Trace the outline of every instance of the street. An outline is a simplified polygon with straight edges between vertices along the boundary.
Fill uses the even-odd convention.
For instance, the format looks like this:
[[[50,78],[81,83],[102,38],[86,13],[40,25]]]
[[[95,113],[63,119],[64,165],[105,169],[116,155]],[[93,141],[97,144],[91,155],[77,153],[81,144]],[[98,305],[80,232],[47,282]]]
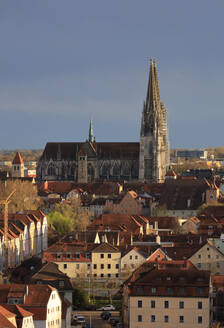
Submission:
[[[111,325],[105,320],[104,320],[100,317],[101,311],[74,311],[71,313],[81,315],[85,317],[86,323],[91,324],[90,327],[93,328],[111,328]],[[110,312],[113,317],[115,316],[115,317],[119,318],[120,313],[118,312],[120,311],[112,311]],[[74,327],[78,327],[76,326],[71,326]]]

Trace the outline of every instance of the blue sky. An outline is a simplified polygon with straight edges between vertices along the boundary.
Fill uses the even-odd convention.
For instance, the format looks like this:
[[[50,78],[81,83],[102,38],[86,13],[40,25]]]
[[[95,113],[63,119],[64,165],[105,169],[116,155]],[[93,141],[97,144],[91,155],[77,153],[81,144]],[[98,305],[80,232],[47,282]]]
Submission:
[[[0,38],[1,42],[0,61],[0,106],[1,116],[0,149],[31,148],[44,148],[46,141],[84,141],[88,135],[89,118],[93,118],[96,141],[139,141],[139,136],[142,106],[146,93],[150,55],[158,59],[160,90],[161,96],[168,110],[169,130],[171,147],[196,147],[223,146],[222,134],[224,115],[223,106],[224,80],[224,45],[223,41],[224,21],[224,0],[190,0],[186,1],[174,0],[112,0],[18,0],[0,1]]]

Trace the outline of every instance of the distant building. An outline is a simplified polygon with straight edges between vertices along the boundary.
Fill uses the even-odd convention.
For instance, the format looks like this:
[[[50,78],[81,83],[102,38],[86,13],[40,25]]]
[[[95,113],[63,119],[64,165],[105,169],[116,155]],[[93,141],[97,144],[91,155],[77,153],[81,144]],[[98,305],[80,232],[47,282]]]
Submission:
[[[151,59],[148,86],[146,100],[143,107],[141,127],[140,142],[96,142],[93,133],[92,121],[90,122],[89,135],[88,139],[84,142],[63,142],[47,143],[37,166],[37,179],[39,182],[49,180],[75,181],[85,183],[95,181],[131,181],[135,180],[148,181],[163,182],[169,162],[169,146],[165,104],[160,100],[160,94],[156,62]]]
[[[206,160],[208,157],[208,152],[206,150],[200,149],[183,149],[179,150],[175,150],[174,156],[177,157],[188,159],[192,159],[193,158],[198,159],[202,159]]]

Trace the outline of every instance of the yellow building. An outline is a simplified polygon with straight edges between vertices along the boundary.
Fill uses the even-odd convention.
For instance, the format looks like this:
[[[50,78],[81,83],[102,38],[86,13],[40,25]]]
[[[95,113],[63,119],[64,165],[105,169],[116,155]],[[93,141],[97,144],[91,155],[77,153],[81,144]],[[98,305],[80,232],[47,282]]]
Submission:
[[[134,275],[124,284],[123,291],[123,307],[122,311],[125,327],[136,328],[145,328],[152,327],[159,328],[163,327],[172,328],[180,327],[187,328],[209,327],[210,323],[210,300],[209,296],[210,274],[208,271],[200,271],[193,267],[189,268],[176,268],[170,263],[164,269],[152,267],[143,272]]]
[[[107,243],[103,243],[98,246],[92,250],[92,276],[95,278],[107,279],[110,278],[118,278],[120,277],[121,257],[121,253],[119,249],[114,246]]]

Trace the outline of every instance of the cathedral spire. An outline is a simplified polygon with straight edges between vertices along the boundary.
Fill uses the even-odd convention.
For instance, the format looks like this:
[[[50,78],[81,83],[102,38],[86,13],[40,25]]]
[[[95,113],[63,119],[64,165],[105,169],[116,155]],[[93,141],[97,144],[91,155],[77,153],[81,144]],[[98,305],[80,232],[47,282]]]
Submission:
[[[92,119],[90,119],[89,132],[89,140],[87,140],[91,143],[92,143],[96,140],[95,139],[93,135],[93,126]]]
[[[150,59],[150,67],[149,76],[147,93],[145,110],[148,112],[156,110],[158,93],[157,90],[157,83],[156,79],[158,79],[157,70],[155,64],[155,59],[154,61],[152,57]]]

